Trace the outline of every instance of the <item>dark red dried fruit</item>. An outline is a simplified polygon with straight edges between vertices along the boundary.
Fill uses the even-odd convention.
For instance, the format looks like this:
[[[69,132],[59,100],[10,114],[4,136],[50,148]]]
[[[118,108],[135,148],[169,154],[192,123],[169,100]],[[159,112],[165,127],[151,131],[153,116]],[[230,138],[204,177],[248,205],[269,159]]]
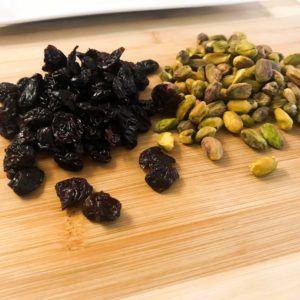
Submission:
[[[176,160],[172,157],[166,154],[162,151],[160,147],[154,146],[156,147],[151,147],[145,150],[140,154],[139,161],[140,167],[145,170],[151,170],[159,168],[162,166],[171,166],[176,163]]]
[[[41,126],[51,124],[52,118],[53,120],[53,115],[51,111],[46,108],[41,107],[37,107],[30,110],[24,115],[23,120],[24,124],[28,126]]]
[[[45,71],[52,72],[66,66],[67,62],[67,59],[65,55],[53,45],[48,45],[46,49],[44,51],[44,63],[45,63],[41,70]]]
[[[21,169],[17,171],[13,174],[10,174],[11,179],[8,185],[13,189],[15,193],[21,196],[30,193],[36,189],[40,186],[44,178],[44,172],[38,168],[36,167],[30,167],[32,168],[27,168]]]
[[[68,153],[63,154],[59,153],[55,153],[54,155],[54,159],[57,164],[62,168],[67,170],[77,172],[75,171],[80,171],[83,167],[83,161],[81,155],[77,153],[68,152]]]
[[[176,115],[176,112],[179,104],[182,100],[182,97],[178,89],[175,84],[169,83],[162,83],[157,85],[156,85],[154,89],[152,91],[152,98],[156,107],[157,107],[157,111],[161,114],[167,116],[172,116]]]
[[[176,168],[169,166],[162,166],[162,167],[155,169],[152,170],[146,175],[145,180],[150,187],[155,191],[159,193],[163,192],[164,191],[170,187],[179,177],[179,175]]]
[[[120,201],[116,199],[111,197],[110,194],[101,191],[93,194],[84,201],[82,207],[82,211],[85,216],[90,220],[94,222],[113,221],[117,219],[120,215],[122,205],[121,205]]]
[[[137,63],[137,67],[141,68],[147,75],[156,72],[159,68],[159,64],[155,61],[151,59],[147,59],[149,60],[144,60]]]
[[[81,120],[75,115],[68,113],[62,112],[58,112],[53,115],[55,116],[54,117],[52,123],[52,128],[53,134],[56,140],[64,144],[68,144],[75,143],[81,140],[81,139],[83,132],[83,128]]]
[[[60,200],[62,209],[78,206],[80,204],[88,197],[92,194],[93,188],[87,181],[86,179],[82,178],[72,177],[74,178],[67,179],[57,183],[55,186],[56,193]]]
[[[37,130],[36,138],[37,140],[37,145],[39,149],[48,150],[48,151],[52,151],[55,149],[54,136],[53,138],[52,128],[50,127],[42,127]]]

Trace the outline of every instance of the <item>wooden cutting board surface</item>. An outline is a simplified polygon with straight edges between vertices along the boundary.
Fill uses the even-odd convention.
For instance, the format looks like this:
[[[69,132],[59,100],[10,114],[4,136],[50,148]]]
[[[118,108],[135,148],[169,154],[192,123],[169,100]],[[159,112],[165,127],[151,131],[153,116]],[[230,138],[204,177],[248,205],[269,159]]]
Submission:
[[[104,166],[87,161],[82,172],[76,174],[59,169],[50,157],[40,156],[38,164],[46,173],[46,181],[40,189],[24,199],[17,197],[7,185],[6,175],[0,170],[0,299],[7,299],[147,299],[272,299],[298,299],[300,292],[300,129],[296,128],[286,136],[286,145],[282,151],[271,150],[266,153],[277,156],[279,161],[278,170],[266,178],[258,179],[249,174],[247,166],[251,160],[261,155],[246,146],[239,138],[224,132],[219,135],[225,151],[223,160],[214,164],[204,156],[199,146],[187,147],[177,144],[172,154],[177,160],[181,178],[171,189],[162,194],[155,193],[144,182],[144,173],[137,164],[139,154],[142,150],[155,144],[155,135],[151,132],[140,136],[138,146],[132,151],[121,149],[114,151],[112,162]],[[123,58],[135,61],[150,57],[159,61],[162,65],[171,63],[179,50],[194,45],[195,37],[200,31],[229,34],[235,30],[245,31],[253,42],[270,44],[274,49],[285,53],[300,51],[300,36],[299,17],[292,16],[275,19],[264,13],[254,14],[252,6],[246,6],[251,17],[241,8],[235,8],[237,14],[244,15],[243,21],[229,18],[231,12],[227,7],[224,14],[210,10],[198,11],[198,16],[189,10],[187,18],[174,11],[168,22],[161,17],[159,25],[146,14],[140,14],[135,23],[124,15],[124,27],[105,24],[110,19],[86,21],[81,27],[75,20],[66,23],[67,27],[63,31],[51,24],[49,29],[34,27],[36,32],[24,27],[21,34],[11,29],[2,30],[0,54],[0,81],[15,81],[21,77],[39,71],[42,63],[43,49],[48,43],[53,44],[65,51],[70,51],[77,43],[82,51],[89,47],[110,51],[122,45],[127,48]],[[105,226],[91,223],[80,213],[68,213],[61,210],[54,188],[56,182],[75,175],[86,177],[96,191],[104,190],[120,200],[123,205],[122,217],[116,222]],[[8,141],[0,139],[0,161]],[[151,86],[160,81],[156,75],[151,77]]]

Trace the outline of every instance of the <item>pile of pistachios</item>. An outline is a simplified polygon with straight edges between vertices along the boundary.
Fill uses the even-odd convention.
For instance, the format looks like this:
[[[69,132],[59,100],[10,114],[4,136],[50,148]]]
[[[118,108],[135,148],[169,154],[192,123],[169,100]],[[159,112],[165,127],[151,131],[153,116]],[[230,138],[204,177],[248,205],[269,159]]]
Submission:
[[[281,53],[273,51],[269,45],[255,45],[249,41],[244,33],[236,32],[228,38],[221,34],[209,36],[203,33],[198,34],[196,48],[188,48],[179,52],[176,57],[176,62],[171,66],[165,66],[160,76],[164,84],[172,85],[172,90],[176,89],[183,99],[178,103],[176,113],[169,115],[155,124],[154,131],[160,134],[157,141],[160,146],[169,151],[174,147],[174,136],[169,132],[177,128],[180,143],[189,145],[195,143],[200,143],[208,157],[213,160],[221,159],[223,151],[221,142],[214,137],[223,126],[231,133],[238,134],[247,145],[257,150],[264,150],[270,146],[280,150],[285,142],[279,129],[287,131],[293,127],[293,123],[300,123],[300,53],[284,57]],[[272,124],[276,122],[277,126]]]

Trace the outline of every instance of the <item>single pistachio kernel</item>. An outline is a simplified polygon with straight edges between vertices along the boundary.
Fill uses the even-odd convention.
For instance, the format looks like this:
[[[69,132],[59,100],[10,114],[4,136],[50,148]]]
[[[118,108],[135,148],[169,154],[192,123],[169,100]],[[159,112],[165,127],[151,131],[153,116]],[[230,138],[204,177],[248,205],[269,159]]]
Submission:
[[[207,53],[203,58],[206,63],[211,63],[217,65],[221,63],[228,63],[229,60],[231,55],[230,54],[218,53]]]
[[[205,67],[205,72],[206,78],[209,83],[211,83],[215,81],[220,81],[222,76],[221,72],[215,65],[211,64],[207,64]]]
[[[192,92],[192,86],[195,80],[190,78],[189,78],[185,81],[187,92],[191,94]]]
[[[278,93],[279,89],[278,84],[274,81],[266,83],[263,87],[262,89],[262,93],[263,92],[271,97],[275,96]]]
[[[300,87],[299,87],[295,84],[291,82],[290,82],[287,84],[288,86],[293,92],[295,96],[298,103],[298,106],[300,106],[300,102],[299,104],[300,98]]]
[[[164,133],[160,133],[157,138],[157,142],[158,146],[159,146],[164,150],[168,152],[170,152],[174,147],[174,138],[171,132],[162,132]]]
[[[270,108],[268,107],[259,107],[253,112],[252,117],[256,123],[261,123],[265,121],[266,121],[269,116],[270,112]]]
[[[227,104],[227,108],[229,111],[233,111],[240,114],[247,114],[252,108],[252,106],[249,101],[245,100],[229,100]]]
[[[213,127],[217,130],[218,130],[223,127],[223,122],[222,118],[218,117],[208,117],[210,118],[206,118],[199,124],[198,129],[200,129],[207,126]]]
[[[222,145],[220,141],[214,137],[213,137],[207,136],[209,137],[204,137],[201,142],[201,146],[208,158],[213,161],[217,161],[221,159],[223,155],[223,149]]]
[[[213,52],[216,53],[225,53],[229,47],[229,43],[228,45],[227,41],[223,40],[217,40],[219,41],[214,41],[212,44]]]
[[[203,98],[206,87],[206,84],[203,82],[205,81],[197,80],[192,83],[191,94],[195,96],[198,100],[199,99]]]
[[[257,109],[258,105],[257,101],[255,99],[249,98],[247,101],[250,103],[253,110]]]
[[[190,58],[189,61],[189,63],[188,63],[190,67],[194,70],[198,70],[201,67],[205,66],[206,64],[202,58]]]
[[[266,59],[260,58],[256,63],[255,76],[257,81],[262,83],[267,82],[272,78],[273,74],[273,70],[271,61]]]
[[[283,110],[291,117],[294,118],[297,114],[298,109],[296,104],[291,103],[287,103],[283,106]]]
[[[172,65],[172,72],[174,76],[174,72],[183,66],[183,64],[181,62],[177,61]]]
[[[219,82],[215,81],[215,82],[209,84],[206,89],[204,95],[204,100],[206,103],[210,103],[214,101],[218,100],[220,93],[221,87],[222,89],[222,84]]]
[[[189,63],[189,58],[190,58],[189,54],[186,50],[182,50],[177,54],[176,59],[184,65],[185,65]]]
[[[297,66],[295,65],[300,65],[300,53],[296,53],[294,54],[288,55],[288,56],[284,58],[283,63],[286,65],[292,65]]]
[[[284,88],[285,86],[285,81],[284,77],[279,71],[275,70],[273,70],[273,73],[274,81],[278,84],[279,88]]]
[[[209,126],[205,126],[201,128],[197,131],[195,138],[195,140],[197,143],[201,143],[202,139],[209,136],[214,137],[217,131],[217,129],[213,127]]]
[[[199,80],[206,81],[205,72],[205,66],[202,66],[198,67],[197,71],[199,78]]]
[[[286,69],[286,76],[290,81],[294,83],[298,86],[300,87],[300,69],[293,67],[295,66],[290,65],[286,67],[287,71]]]
[[[179,133],[179,141],[180,143],[188,145],[193,144],[193,139],[195,132],[196,131],[192,129],[188,129],[186,130],[185,130]]]
[[[251,79],[255,74],[256,65],[253,66],[248,68],[238,69],[236,73],[235,74],[234,79],[232,83],[232,84],[241,82],[247,79]]]
[[[267,141],[264,138],[257,130],[249,128],[245,129],[244,128],[241,132],[241,137],[244,142],[250,147],[257,150],[266,150],[268,147]]]
[[[239,69],[246,68],[250,67],[254,65],[254,61],[250,58],[246,56],[238,55],[240,56],[236,56],[233,60],[233,66]]]
[[[293,121],[291,117],[282,109],[280,108],[276,108],[274,111],[274,115],[277,122],[279,128],[285,130],[290,130],[293,126]]]
[[[222,117],[223,114],[226,110],[226,106],[224,102],[220,100],[221,101],[216,101],[208,104],[208,110],[207,117]]]
[[[274,171],[277,167],[277,161],[275,157],[273,156],[263,156],[251,162],[249,166],[250,170],[255,176],[259,177],[264,176]]]
[[[220,71],[222,76],[224,76],[230,73],[232,69],[231,65],[227,63],[222,63],[218,65],[217,66],[217,67]]]
[[[274,61],[278,63],[280,62],[282,58],[282,54],[277,52],[273,52],[269,54],[268,53],[267,58]]]
[[[203,42],[208,40],[208,35],[204,33],[199,33],[197,37],[197,43],[200,44]]]
[[[213,35],[210,35],[208,39],[211,41],[225,41],[227,40],[225,36],[222,34],[217,34]]]
[[[175,129],[178,124],[178,119],[174,118],[165,118],[167,119],[163,119],[157,122],[154,127],[154,132],[160,133],[162,132],[169,131]]]
[[[172,74],[165,71],[162,71],[160,75],[160,77],[161,81],[166,82],[172,82],[173,80],[173,76]]]
[[[191,67],[187,65],[183,65],[175,70],[173,76],[175,81],[185,81],[191,75],[192,71]]]
[[[271,103],[271,107],[272,109],[281,108],[287,103],[287,100],[283,98],[274,98]]]
[[[263,85],[259,83],[255,80],[251,79],[246,79],[242,81],[245,83],[247,83],[251,85],[252,87],[252,92],[254,93],[258,93],[260,90],[262,86]]]
[[[227,75],[225,76],[224,76],[222,80],[222,84],[224,88],[227,88],[232,84],[235,77],[235,75]]]
[[[189,120],[184,120],[180,121],[177,127],[177,130],[179,133],[185,130],[191,129],[195,130],[196,128],[195,124],[194,124]]]
[[[196,80],[201,80],[202,79],[202,75],[198,72],[192,71],[189,77],[190,78]]]
[[[248,99],[250,96],[252,92],[252,87],[250,84],[246,83],[237,83],[229,86],[227,90],[227,97],[230,99]]]
[[[272,51],[271,47],[267,45],[257,45],[256,47],[258,52],[256,57],[256,61],[257,60],[261,58],[266,58]]]
[[[176,116],[176,118],[180,121],[184,119],[186,119],[185,118],[191,109],[195,106],[196,102],[196,100],[195,96],[191,95],[186,95],[184,100],[181,102],[180,103],[177,109]]]
[[[297,103],[297,100],[295,94],[291,88],[285,88],[283,91],[283,95],[286,100],[290,103],[295,104]]]
[[[271,97],[268,95],[264,93],[260,92],[254,95],[254,99],[255,99],[259,107],[260,106],[269,106],[271,102]]]
[[[277,149],[281,149],[282,148],[284,144],[284,140],[280,132],[279,131],[273,124],[269,123],[264,123],[260,128],[260,130],[264,138],[270,146],[271,146]]]
[[[186,85],[185,82],[175,82],[175,84],[180,92],[185,93],[183,94],[187,93]]]
[[[239,115],[232,111],[226,111],[223,116],[223,118],[224,124],[227,130],[233,133],[238,133],[242,130],[243,126],[243,123]]]
[[[235,52],[240,55],[245,56],[252,58],[254,58],[257,54],[257,50],[254,44],[251,43],[246,40],[241,40],[240,42],[236,44],[235,48]]]
[[[196,105],[194,107],[191,111],[189,115],[189,120],[194,123],[197,124],[199,124],[207,114],[208,112],[208,108],[205,102],[203,101],[197,101]]]
[[[243,124],[243,126],[249,128],[253,127],[255,123],[253,119],[250,115],[246,114],[242,114],[241,117]]]

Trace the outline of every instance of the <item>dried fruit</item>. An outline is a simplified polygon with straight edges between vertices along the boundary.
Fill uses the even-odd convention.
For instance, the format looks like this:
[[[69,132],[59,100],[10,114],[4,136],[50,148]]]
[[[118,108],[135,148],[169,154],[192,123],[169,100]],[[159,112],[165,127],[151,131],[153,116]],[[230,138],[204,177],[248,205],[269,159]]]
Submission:
[[[160,133],[157,138],[157,144],[164,150],[168,152],[172,150],[174,147],[174,138],[171,132],[163,132],[165,133]]]
[[[274,111],[274,115],[277,122],[279,128],[285,130],[289,130],[291,129],[293,125],[293,121],[291,117],[283,110],[280,108],[276,108]]]
[[[84,200],[82,206],[82,211],[85,216],[90,220],[94,222],[100,222],[113,221],[120,217],[122,205],[121,205],[120,201],[110,196],[111,195],[102,191],[93,194]]]
[[[188,145],[193,143],[193,139],[195,132],[195,130],[193,129],[188,129],[186,130],[185,130],[179,133],[179,139],[180,143]]]
[[[158,133],[175,129],[178,123],[178,119],[176,118],[165,118],[167,119],[163,119],[157,122],[154,127],[154,131]]]
[[[204,137],[201,142],[201,146],[205,153],[209,158],[210,160],[215,161],[219,160],[222,158],[223,154],[223,149],[222,145],[220,141],[213,137],[207,136],[209,137]]]
[[[88,197],[92,194],[93,188],[87,181],[86,179],[73,177],[59,182],[55,185],[55,189],[58,196],[61,202],[61,206],[63,210],[72,207],[77,206],[80,204]]]
[[[201,143],[202,139],[206,137],[214,137],[217,131],[217,129],[213,127],[209,126],[205,126],[201,128],[197,131],[195,138],[195,140],[197,143]]]
[[[224,124],[228,131],[232,132],[233,133],[238,133],[242,130],[243,126],[243,123],[239,115],[232,111],[226,111],[223,116],[223,118]]]
[[[164,191],[170,187],[179,177],[179,175],[176,169],[176,168],[169,166],[161,166],[161,167],[150,171],[146,176],[145,179],[146,183],[155,191],[159,193],[163,192]]]
[[[267,149],[268,146],[266,141],[262,135],[256,130],[255,129],[247,128],[248,129],[243,129],[241,132],[241,137],[244,142],[249,146],[252,148],[259,150],[263,150]]]
[[[259,177],[264,176],[274,171],[277,167],[277,161],[274,156],[263,156],[259,158],[252,161],[250,165],[249,166],[250,170],[255,176]]]
[[[269,123],[264,123],[260,128],[260,130],[264,138],[270,146],[271,146],[277,149],[281,149],[282,148],[284,144],[284,140],[281,134],[273,124]]]
[[[139,160],[139,164],[142,169],[147,170],[151,170],[159,168],[162,166],[171,166],[176,163],[176,160],[172,157],[164,153],[161,149],[162,148],[155,146],[157,147],[151,147],[143,151],[140,155]]]

